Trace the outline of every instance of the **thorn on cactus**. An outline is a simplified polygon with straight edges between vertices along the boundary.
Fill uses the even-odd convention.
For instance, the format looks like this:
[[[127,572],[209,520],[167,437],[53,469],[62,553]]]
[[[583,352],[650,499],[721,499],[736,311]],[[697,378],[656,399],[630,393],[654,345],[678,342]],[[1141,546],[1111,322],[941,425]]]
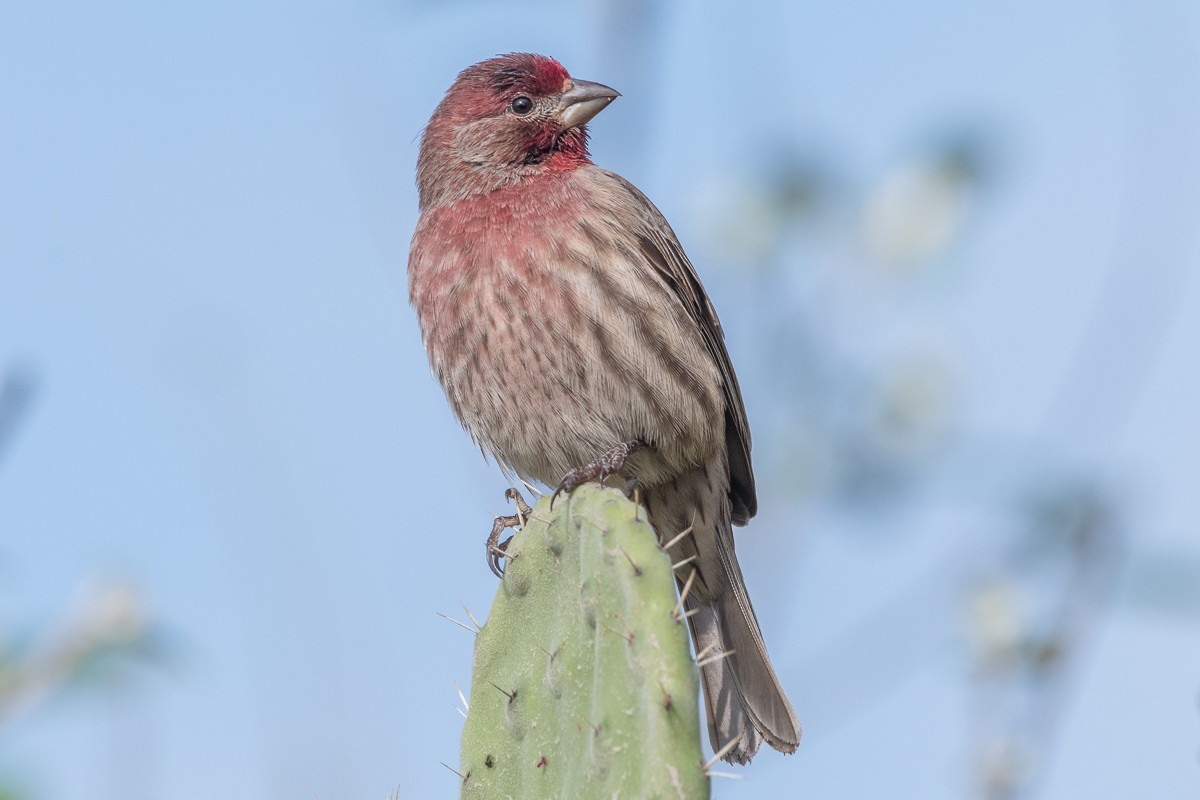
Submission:
[[[619,548],[633,569],[634,575],[638,577],[642,576],[642,569],[630,556],[628,552],[623,548]]]
[[[464,774],[458,770],[451,766],[445,762],[438,762],[440,763],[449,770],[459,776],[463,783],[466,783],[470,776],[470,772]]]
[[[669,551],[685,537],[693,532],[694,526],[694,513],[693,516],[693,523],[683,530],[668,542],[662,545],[662,550]]]
[[[688,578],[680,591],[678,602],[672,612],[672,615],[676,622],[681,622],[683,618],[683,609],[687,598],[697,574],[696,568],[692,568]]]
[[[678,570],[679,568],[688,564],[694,561],[698,558],[698,554],[694,554],[673,564],[672,565],[672,571]]]

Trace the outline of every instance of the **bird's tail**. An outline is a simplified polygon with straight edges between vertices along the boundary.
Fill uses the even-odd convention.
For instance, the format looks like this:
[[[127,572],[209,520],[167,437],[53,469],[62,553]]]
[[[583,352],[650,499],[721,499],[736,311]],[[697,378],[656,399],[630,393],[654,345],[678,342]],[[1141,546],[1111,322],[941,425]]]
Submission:
[[[772,667],[734,550],[728,498],[721,486],[709,486],[707,471],[699,469],[645,493],[651,521],[676,563],[685,562],[676,571],[681,591],[686,591],[685,604],[704,691],[710,739],[714,751],[731,763],[747,764],[764,742],[784,753],[795,752],[801,734],[796,715]]]

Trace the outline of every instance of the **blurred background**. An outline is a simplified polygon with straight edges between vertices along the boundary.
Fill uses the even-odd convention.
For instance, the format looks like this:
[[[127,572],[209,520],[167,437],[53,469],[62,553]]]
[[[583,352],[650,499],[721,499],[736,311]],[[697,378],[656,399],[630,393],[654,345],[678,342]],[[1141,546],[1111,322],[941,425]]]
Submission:
[[[406,254],[417,211],[413,177],[419,131],[458,69],[497,53],[524,50],[556,55],[573,73],[624,92],[592,125],[594,160],[630,178],[662,207],[690,253],[720,311],[754,430],[761,515],[738,536],[740,557],[774,658],[806,729],[796,756],[768,753],[713,788],[716,798],[1197,798],[1200,785],[1200,6],[1187,0],[1028,2],[544,2],[253,0],[237,3],[7,3],[0,7],[0,796],[3,800],[456,797],[459,726],[456,686],[469,687],[472,636],[437,616],[484,616],[495,588],[481,546],[507,484],[461,432],[430,375],[406,292]]]

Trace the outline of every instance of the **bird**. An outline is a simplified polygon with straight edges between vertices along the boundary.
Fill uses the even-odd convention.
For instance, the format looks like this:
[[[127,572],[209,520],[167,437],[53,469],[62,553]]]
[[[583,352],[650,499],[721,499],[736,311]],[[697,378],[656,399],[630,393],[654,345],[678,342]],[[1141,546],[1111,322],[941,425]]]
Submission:
[[[567,492],[584,482],[623,478],[633,486],[661,543],[688,532],[673,548],[695,567],[685,599],[695,652],[724,657],[699,659],[710,741],[715,753],[731,763],[748,764],[764,742],[785,754],[797,750],[802,729],[771,663],[735,552],[732,525],[745,525],[758,511],[745,406],[715,309],[674,232],[658,208],[629,181],[591,162],[587,124],[620,95],[607,85],[573,78],[557,59],[530,53],[511,53],[480,61],[458,74],[423,129],[417,165],[419,215],[408,259],[409,292],[429,361],[453,412],[475,442],[508,472]]]

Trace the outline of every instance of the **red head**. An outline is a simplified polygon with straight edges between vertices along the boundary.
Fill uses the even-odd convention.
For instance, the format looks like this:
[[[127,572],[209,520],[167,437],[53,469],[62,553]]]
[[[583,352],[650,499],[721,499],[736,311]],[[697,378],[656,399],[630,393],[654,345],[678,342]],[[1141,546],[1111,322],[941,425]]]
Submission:
[[[532,175],[575,168],[588,162],[586,123],[619,95],[616,91],[599,84],[573,79],[559,62],[545,56],[520,53],[494,57],[463,70],[433,114],[423,136],[418,166],[418,185],[422,209],[502,188]]]

